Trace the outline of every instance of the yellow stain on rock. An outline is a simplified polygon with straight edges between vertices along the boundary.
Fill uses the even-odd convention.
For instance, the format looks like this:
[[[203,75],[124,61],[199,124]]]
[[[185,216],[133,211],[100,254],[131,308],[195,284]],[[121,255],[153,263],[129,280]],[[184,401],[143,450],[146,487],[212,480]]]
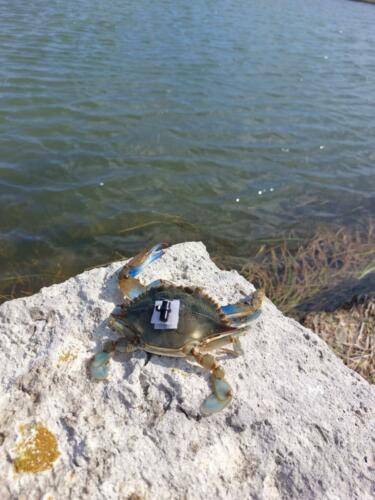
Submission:
[[[60,355],[58,359],[58,363],[59,365],[73,361],[75,358],[76,360],[77,355],[75,352],[71,351],[65,351]]]
[[[14,461],[14,468],[17,473],[38,473],[50,469],[55,461],[60,455],[56,438],[53,433],[40,424],[21,425],[19,429],[21,436],[21,441],[16,446],[16,457]]]
[[[187,377],[189,377],[189,374],[182,370],[178,368],[173,367],[172,369],[171,367],[171,371],[173,371],[173,372],[181,375],[186,378]]]

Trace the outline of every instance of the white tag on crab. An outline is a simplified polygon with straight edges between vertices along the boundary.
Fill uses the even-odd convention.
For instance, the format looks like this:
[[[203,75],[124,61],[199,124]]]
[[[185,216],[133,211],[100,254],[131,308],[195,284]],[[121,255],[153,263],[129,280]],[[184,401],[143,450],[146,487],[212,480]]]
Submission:
[[[151,322],[156,330],[173,329],[177,329],[179,318],[180,300],[167,301],[169,305],[167,319],[165,322],[160,319],[161,312],[162,313],[161,309],[163,304],[163,300],[156,300],[155,303],[153,312]]]

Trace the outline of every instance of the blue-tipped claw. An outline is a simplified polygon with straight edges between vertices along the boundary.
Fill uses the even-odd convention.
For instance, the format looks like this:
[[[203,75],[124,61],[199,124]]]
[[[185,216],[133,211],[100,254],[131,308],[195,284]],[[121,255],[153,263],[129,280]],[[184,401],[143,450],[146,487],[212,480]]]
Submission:
[[[253,320],[257,318],[262,311],[259,310],[252,312],[247,304],[240,303],[238,304],[231,304],[224,306],[221,308],[224,314],[230,317],[233,316],[233,318],[243,319],[247,321]]]
[[[140,295],[145,292],[146,288],[139,281],[137,277],[143,270],[148,265],[152,262],[160,258],[164,253],[164,249],[167,245],[164,243],[159,243],[150,249],[144,251],[132,258],[123,268],[120,272],[119,279],[119,285],[124,295],[124,297],[132,301]]]
[[[257,319],[261,314],[262,312],[263,311],[259,310],[254,313],[248,316],[247,316],[240,318],[234,318],[232,319],[229,315],[229,318],[231,326],[236,327],[242,327]]]
[[[214,377],[213,382],[214,393],[218,399],[222,401],[227,400],[232,398],[232,394],[230,385],[223,379],[219,379],[215,378]]]
[[[229,304],[225,306],[222,306],[221,308],[223,313],[227,315],[229,315],[234,313],[237,311],[238,307],[236,304]]]
[[[93,378],[97,380],[102,380],[106,379],[108,375],[109,369],[108,365],[101,366],[97,367],[95,367],[91,365],[90,368],[90,373]]]
[[[263,289],[259,289],[254,292],[251,296],[246,296],[239,302],[235,304],[229,304],[225,306],[222,306],[222,310],[229,320],[243,320],[246,322],[251,321],[257,317],[259,317],[255,314],[259,313],[265,294]]]
[[[91,376],[96,379],[101,380],[106,378],[108,374],[108,370],[109,368],[108,363],[111,357],[111,353],[105,352],[101,352],[96,354],[90,363],[89,368]]]
[[[232,399],[232,391],[230,385],[223,379],[213,378],[213,388],[214,392],[202,403],[201,407],[201,411],[203,415],[207,416],[220,411],[226,407],[230,403]]]
[[[206,416],[212,415],[212,414],[220,411],[226,407],[230,402],[232,398],[229,398],[225,400],[221,400],[217,398],[215,394],[211,394],[202,404],[200,409],[202,414]]]
[[[135,257],[129,264],[129,269],[127,273],[129,277],[135,278],[142,272],[145,267],[161,257],[164,253],[163,249],[165,245],[162,243],[158,243],[150,249],[143,253]]]
[[[107,363],[110,359],[111,357],[111,353],[107,352],[100,352],[95,355],[91,363],[91,364],[93,367],[97,367]]]

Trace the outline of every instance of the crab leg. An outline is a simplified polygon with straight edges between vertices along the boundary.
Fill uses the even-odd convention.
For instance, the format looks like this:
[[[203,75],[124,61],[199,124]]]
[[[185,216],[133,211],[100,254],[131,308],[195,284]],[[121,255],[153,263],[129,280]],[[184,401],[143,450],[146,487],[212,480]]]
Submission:
[[[236,357],[243,355],[244,353],[239,337],[235,335],[231,335],[233,336],[229,337],[228,342],[232,343],[233,349],[229,349],[224,347],[220,348],[220,352],[222,352],[230,354],[235,356]]]
[[[111,359],[115,353],[134,352],[137,348],[137,346],[125,338],[122,338],[116,341],[110,341],[106,342],[104,346],[102,351],[94,355],[92,359],[89,363],[89,370],[90,374],[94,379],[99,380],[103,380],[107,378],[109,370],[109,363]]]
[[[206,353],[202,353],[198,348],[194,347],[191,351],[191,354],[196,362],[206,369],[210,370],[211,374],[213,388],[213,392],[209,397],[205,399],[201,406],[202,413],[207,416],[224,409],[232,400],[232,391],[230,386],[224,378],[225,372],[221,365],[218,363],[213,355]]]
[[[262,304],[263,299],[265,295],[263,289],[259,289],[254,292],[252,296],[247,296],[236,304],[231,304],[221,307],[222,311],[230,322],[232,326],[237,327],[242,327],[257,318],[260,314],[260,308]]]
[[[131,259],[122,269],[119,276],[119,285],[126,299],[133,300],[145,291],[145,287],[140,283],[137,277],[143,270],[144,268],[155,260],[159,259],[164,253],[164,249],[167,245],[164,243],[159,243],[149,249],[145,250]]]

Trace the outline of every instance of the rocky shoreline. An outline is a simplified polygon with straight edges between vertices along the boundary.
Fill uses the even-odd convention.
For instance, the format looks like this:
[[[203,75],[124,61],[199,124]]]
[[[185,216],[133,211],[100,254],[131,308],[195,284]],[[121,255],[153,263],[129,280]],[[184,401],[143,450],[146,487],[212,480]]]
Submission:
[[[151,499],[187,498],[192,499],[229,498],[286,498],[369,499],[374,497],[375,387],[344,365],[317,335],[282,313],[267,299],[261,316],[243,339],[244,356],[236,359],[225,355],[222,362],[234,391],[233,403],[225,410],[206,419],[199,415],[199,404],[208,393],[207,376],[201,368],[184,360],[147,355],[141,352],[122,356],[112,363],[109,381],[102,383],[93,382],[87,375],[87,362],[98,349],[103,339],[112,336],[105,322],[114,305],[122,300],[117,285],[118,263],[83,273],[63,283],[49,287],[30,297],[8,301],[0,306],[0,379],[1,383],[0,416],[0,495],[2,499],[30,498]],[[160,277],[181,284],[200,286],[223,304],[236,301],[253,286],[235,271],[222,271],[211,261],[202,243],[186,243],[171,247],[163,258],[151,265],[142,276],[145,283]]]

